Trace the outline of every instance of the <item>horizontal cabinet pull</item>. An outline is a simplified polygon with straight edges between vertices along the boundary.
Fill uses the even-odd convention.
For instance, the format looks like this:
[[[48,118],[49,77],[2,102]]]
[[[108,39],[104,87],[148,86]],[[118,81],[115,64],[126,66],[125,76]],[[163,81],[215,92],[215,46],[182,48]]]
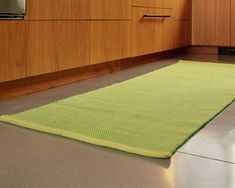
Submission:
[[[164,18],[162,19],[166,18],[170,18],[172,16],[168,15],[160,15],[150,14],[146,14],[142,16],[144,17],[142,18]]]

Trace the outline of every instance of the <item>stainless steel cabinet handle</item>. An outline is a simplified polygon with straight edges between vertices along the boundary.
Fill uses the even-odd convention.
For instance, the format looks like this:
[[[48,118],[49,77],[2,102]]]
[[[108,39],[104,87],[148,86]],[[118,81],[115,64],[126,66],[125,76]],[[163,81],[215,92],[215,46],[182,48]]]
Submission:
[[[142,18],[164,18],[162,19],[166,18],[170,18],[172,16],[168,15],[160,15],[150,14],[146,14],[142,16],[144,17]]]
[[[18,20],[19,19],[23,19],[24,17],[23,13],[22,15],[20,15],[7,13],[3,14],[5,13],[0,13],[0,20],[9,20],[14,19]]]

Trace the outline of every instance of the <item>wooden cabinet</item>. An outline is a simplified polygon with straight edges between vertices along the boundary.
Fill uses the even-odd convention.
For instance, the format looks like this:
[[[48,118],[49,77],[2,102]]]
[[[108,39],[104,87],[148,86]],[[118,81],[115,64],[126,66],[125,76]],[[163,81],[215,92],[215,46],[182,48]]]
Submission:
[[[131,0],[28,0],[27,5],[27,9],[26,20],[62,20],[83,19],[130,19]]]
[[[178,0],[172,1],[168,0],[152,1],[133,0],[132,3],[133,7],[132,8],[132,46],[131,44],[132,52],[132,56],[144,55],[146,54],[158,52],[187,46],[191,44],[190,35],[190,14],[191,0]],[[143,15],[166,15],[172,17],[163,19],[161,18],[144,18]],[[173,7],[171,8],[148,8],[148,6],[157,7]],[[138,6],[145,6],[144,8]]]
[[[55,35],[56,29],[54,22],[50,21],[35,21],[31,22],[27,22],[26,29],[26,34],[27,38],[26,43],[26,50],[27,58],[26,56],[27,68],[27,76],[33,76],[47,73],[54,72],[58,70],[58,66],[56,60],[56,58],[54,57],[56,41]]]
[[[163,36],[163,28],[165,24],[170,18],[164,18],[166,19],[158,18],[152,18],[144,17],[144,15],[171,15],[171,11],[166,9],[149,8],[145,8],[133,7],[132,10],[132,30],[131,35],[132,39],[132,43],[131,47],[132,51],[132,56],[136,56],[148,54],[158,52],[163,50],[163,44],[165,40]]]
[[[190,37],[190,22],[188,21],[179,21],[175,20],[174,23],[174,38],[175,46],[173,47],[178,48],[188,46],[191,44]]]
[[[26,51],[27,55],[26,59],[27,65],[27,76],[33,76],[53,72],[73,68],[84,66],[89,64],[89,22],[83,21],[43,21],[32,21],[27,22],[26,31],[27,40],[26,41]]]
[[[143,0],[132,0],[132,6],[147,7],[162,7],[163,5],[163,0],[147,0],[149,1]]]
[[[230,4],[230,0],[222,0],[224,1],[218,0],[193,0],[192,3],[192,44],[195,45],[203,45],[226,46],[230,46],[230,15],[231,11],[230,10],[231,6]]]
[[[231,46],[235,47],[235,0],[231,0]]]
[[[130,57],[130,21],[119,21],[115,20],[117,21],[92,21],[90,24],[90,60],[91,64],[95,64],[110,61],[116,60],[124,58]]]
[[[157,8],[172,8],[173,4],[172,5],[172,0],[132,0],[132,6],[142,7]]]
[[[173,7],[173,5],[172,0],[163,0],[163,7],[161,8],[168,8],[172,9]]]
[[[191,6],[192,0],[174,0],[174,12],[173,16],[175,20],[189,20],[191,16],[190,13],[191,15]]]
[[[191,44],[190,31],[191,26],[190,22],[191,14],[190,16],[191,10],[191,0],[174,0],[173,3],[173,9],[172,18],[167,20],[164,24],[163,39],[163,48],[164,50],[168,50],[188,46]]]
[[[163,50],[169,50],[182,47],[189,46],[191,41],[190,38],[190,23],[189,21],[185,21],[170,19],[166,21],[165,21],[163,29],[163,44],[162,46]]]
[[[111,19],[130,19],[131,15],[131,0],[90,0],[90,18],[93,19],[106,19],[104,20]]]
[[[26,16],[24,21],[0,21],[0,82],[55,72],[85,66],[91,64],[95,64],[153,53],[185,46],[189,44],[189,14],[187,10],[190,5],[191,0],[156,0],[27,0],[27,9]],[[195,7],[203,9],[199,11],[195,11],[194,21],[196,42],[206,41],[206,44],[213,44],[211,39],[218,38],[216,41],[222,44],[227,43],[227,35],[228,23],[224,21],[224,15],[228,16],[231,12],[227,11],[230,0],[225,0],[224,4],[217,0],[207,0],[206,4],[208,7],[207,1],[214,2],[213,7],[215,11],[207,10],[206,6],[202,6],[204,0],[194,0]],[[170,18],[147,17],[143,15],[170,15]],[[208,31],[213,34],[209,35],[208,39],[201,38],[201,34],[208,35]],[[207,24],[216,20],[220,20],[214,24],[212,28]],[[207,19],[204,19],[204,13]],[[235,25],[232,29],[235,30]]]
[[[172,18],[165,20],[165,21],[163,25],[163,32],[162,49],[165,50],[170,50],[174,48],[176,48],[175,33],[175,24],[174,24],[175,22],[173,18]]]
[[[25,23],[22,21],[0,21],[0,82],[1,82],[18,79],[26,77],[25,76]]]
[[[28,20],[50,20],[79,19],[88,19],[90,14],[89,7],[89,0],[27,0],[27,10],[25,19]]]

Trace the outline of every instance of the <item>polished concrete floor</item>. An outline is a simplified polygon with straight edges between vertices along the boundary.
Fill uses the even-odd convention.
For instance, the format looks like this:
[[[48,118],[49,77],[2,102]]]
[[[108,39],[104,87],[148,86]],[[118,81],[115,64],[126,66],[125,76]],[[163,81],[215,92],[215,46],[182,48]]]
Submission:
[[[72,140],[21,128],[9,125],[4,123],[0,123],[0,188],[235,188],[235,102],[219,115],[175,153],[175,155],[169,160],[151,159],[114,150],[91,145]],[[72,84],[61,87],[8,100],[0,101],[0,114],[4,114],[17,112],[45,104],[74,95],[97,89],[111,84],[129,79],[174,63],[181,59],[208,61],[223,63],[235,63],[235,57],[218,56],[208,55],[184,55],[181,56],[145,65],[101,77]]]

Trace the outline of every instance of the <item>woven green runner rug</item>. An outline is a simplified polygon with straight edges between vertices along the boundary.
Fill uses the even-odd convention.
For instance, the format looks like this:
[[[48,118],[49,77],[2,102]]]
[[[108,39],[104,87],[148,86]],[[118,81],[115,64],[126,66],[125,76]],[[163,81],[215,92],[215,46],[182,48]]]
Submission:
[[[178,63],[133,79],[94,91],[79,95],[43,106],[34,109],[11,115],[0,116],[1,121],[27,128],[71,138],[97,145],[109,147],[128,152],[150,157],[163,158],[168,158],[172,156],[176,150],[190,138],[194,134],[211,120],[226,107],[234,101],[235,97],[235,65],[193,62],[189,61],[181,61]]]

